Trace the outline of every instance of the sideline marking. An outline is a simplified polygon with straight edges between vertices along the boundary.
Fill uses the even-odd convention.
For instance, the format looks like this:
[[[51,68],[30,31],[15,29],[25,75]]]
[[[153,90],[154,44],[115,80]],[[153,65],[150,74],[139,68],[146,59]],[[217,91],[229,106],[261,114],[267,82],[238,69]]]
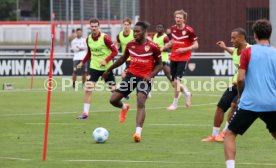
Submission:
[[[24,114],[20,113],[22,114],[6,114],[0,115],[1,116],[3,117],[8,116],[20,116],[37,115],[45,115],[45,113],[34,113]],[[108,109],[104,110],[95,110],[91,112],[93,113],[110,112],[116,112],[119,110],[115,109]],[[51,115],[56,115],[71,114],[75,114],[79,112],[51,112],[50,116]],[[195,107],[206,106],[213,105],[217,104],[217,102],[215,103],[211,103],[199,104],[191,105],[191,107]],[[146,108],[146,110],[149,110],[162,109],[166,110],[167,107],[153,107],[151,108]],[[136,107],[135,109],[130,109],[130,111],[136,111]],[[184,105],[182,106],[177,106],[180,107],[187,107]]]
[[[7,160],[19,160],[23,161],[28,160],[33,160],[31,159],[18,158],[10,157],[0,157],[0,159]]]

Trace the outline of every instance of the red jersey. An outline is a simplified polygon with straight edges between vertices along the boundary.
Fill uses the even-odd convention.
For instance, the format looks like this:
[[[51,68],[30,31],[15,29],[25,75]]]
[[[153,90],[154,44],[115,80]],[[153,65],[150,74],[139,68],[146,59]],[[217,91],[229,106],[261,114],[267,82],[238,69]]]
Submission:
[[[130,58],[130,63],[129,67],[127,71],[128,72],[134,75],[145,78],[146,77],[151,74],[154,68],[154,62],[160,59],[161,61],[161,53],[160,49],[156,44],[151,41],[147,40],[148,41],[144,44],[140,44],[133,40],[127,44],[126,49],[124,54],[129,56]]]
[[[170,58],[170,60],[175,61],[189,61],[191,56],[191,52],[193,51],[188,51],[184,53],[178,53],[175,51],[179,48],[185,48],[190,46],[194,43],[193,42],[197,40],[197,37],[194,32],[193,28],[187,25],[182,29],[178,29],[176,25],[175,25],[171,27],[172,37],[172,38],[174,41],[172,45],[172,50]]]
[[[249,63],[251,55],[251,49],[250,47],[245,49],[244,49],[241,54],[240,63],[239,68],[242,69],[247,70]]]

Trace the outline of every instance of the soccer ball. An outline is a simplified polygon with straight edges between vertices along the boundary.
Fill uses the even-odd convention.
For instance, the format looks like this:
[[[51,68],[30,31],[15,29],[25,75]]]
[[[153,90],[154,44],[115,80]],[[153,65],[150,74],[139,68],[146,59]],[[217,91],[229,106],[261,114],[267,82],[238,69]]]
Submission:
[[[103,127],[99,127],[95,129],[92,134],[92,137],[96,143],[103,143],[107,140],[109,135],[108,131],[104,128]]]

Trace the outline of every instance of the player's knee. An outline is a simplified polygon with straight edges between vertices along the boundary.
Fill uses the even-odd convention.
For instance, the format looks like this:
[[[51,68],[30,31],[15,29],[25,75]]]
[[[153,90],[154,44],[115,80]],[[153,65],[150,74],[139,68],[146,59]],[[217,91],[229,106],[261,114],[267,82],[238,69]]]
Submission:
[[[109,101],[111,105],[112,104],[114,107],[117,103],[116,99],[112,98],[111,97]]]
[[[85,91],[92,91],[94,89],[95,85],[94,83],[90,81],[86,81],[84,87]]]

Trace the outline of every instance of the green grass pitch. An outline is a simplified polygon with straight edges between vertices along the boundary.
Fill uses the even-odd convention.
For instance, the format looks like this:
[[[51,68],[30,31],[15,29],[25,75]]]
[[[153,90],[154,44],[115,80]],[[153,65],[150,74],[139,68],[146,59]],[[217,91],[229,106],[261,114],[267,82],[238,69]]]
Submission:
[[[58,88],[52,92],[51,110],[49,130],[47,161],[42,161],[47,93],[43,88],[44,81],[47,77],[35,77],[33,90],[29,89],[30,81],[29,77],[8,78],[0,77],[1,86],[5,83],[14,83],[15,90],[5,91],[0,89],[0,168],[89,168],[169,168],[218,168],[225,167],[223,143],[204,143],[200,141],[211,134],[214,112],[217,103],[223,91],[193,91],[192,106],[190,110],[186,110],[183,95],[179,101],[180,108],[175,111],[167,111],[166,108],[172,101],[173,96],[171,86],[168,91],[152,91],[152,97],[146,102],[146,118],[143,130],[141,143],[133,143],[132,136],[135,131],[136,101],[136,94],[132,93],[128,102],[131,106],[126,122],[122,124],[118,123],[119,109],[114,108],[109,104],[110,92],[106,91],[94,91],[89,120],[80,120],[74,119],[82,112],[84,91],[80,88],[77,92],[70,87],[62,91],[61,84],[61,77],[54,77],[58,84]],[[245,134],[237,137],[237,168],[276,168],[276,143],[266,129],[264,123],[258,119]],[[103,144],[95,144],[91,137],[92,131],[98,127],[105,127],[109,132],[109,140]],[[202,82],[210,80],[209,78],[188,78],[188,82]],[[225,78],[216,78],[214,82],[225,81]],[[165,81],[165,78],[159,77],[155,81]],[[69,79],[71,77],[63,77]]]

